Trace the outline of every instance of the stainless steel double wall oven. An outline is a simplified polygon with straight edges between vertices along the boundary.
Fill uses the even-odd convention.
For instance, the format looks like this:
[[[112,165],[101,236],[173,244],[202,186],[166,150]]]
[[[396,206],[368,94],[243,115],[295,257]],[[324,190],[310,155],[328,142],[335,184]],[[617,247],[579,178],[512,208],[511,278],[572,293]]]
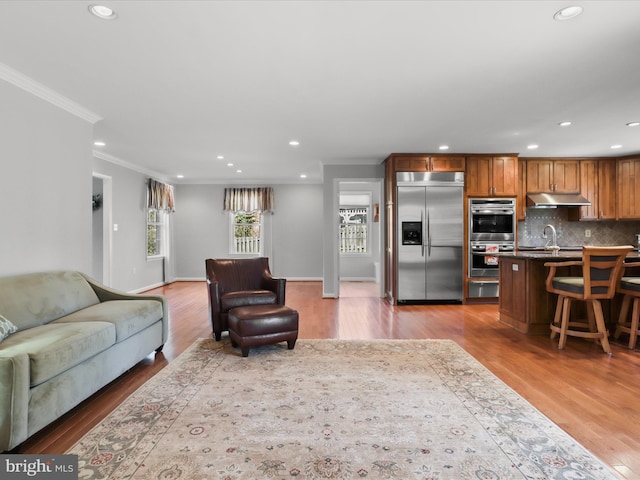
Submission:
[[[498,263],[496,258],[489,254],[515,250],[516,216],[516,202],[514,198],[471,198],[468,207],[469,229],[469,278],[487,278],[496,277],[493,281],[469,281],[469,297],[493,297],[498,296]]]

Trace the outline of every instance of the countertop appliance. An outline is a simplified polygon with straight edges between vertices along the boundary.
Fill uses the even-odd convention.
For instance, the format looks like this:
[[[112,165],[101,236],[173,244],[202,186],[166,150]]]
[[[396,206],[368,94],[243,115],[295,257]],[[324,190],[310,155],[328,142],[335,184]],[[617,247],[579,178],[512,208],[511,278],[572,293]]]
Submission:
[[[464,172],[397,172],[397,259],[397,299],[399,303],[416,302],[461,303],[463,295],[463,202]]]

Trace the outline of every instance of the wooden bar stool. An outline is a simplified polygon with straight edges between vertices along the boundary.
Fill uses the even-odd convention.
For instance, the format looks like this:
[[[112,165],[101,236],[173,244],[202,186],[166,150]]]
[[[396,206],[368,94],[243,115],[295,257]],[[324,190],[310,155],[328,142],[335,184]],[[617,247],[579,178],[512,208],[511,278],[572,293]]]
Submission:
[[[618,339],[621,333],[629,333],[629,338],[628,348],[632,349],[635,348],[637,338],[640,333],[639,327],[640,307],[640,277],[623,276],[620,281],[617,290],[620,293],[624,294],[623,302],[614,335],[614,339]],[[623,268],[640,267],[640,263],[625,263]],[[628,315],[630,304],[633,299],[633,308],[631,317],[628,321]]]
[[[629,246],[599,247],[585,246],[582,251],[582,261],[547,262],[544,265],[550,268],[546,283],[547,291],[558,294],[555,316],[550,326],[552,340],[558,332],[560,334],[558,348],[563,349],[565,345],[567,336],[574,336],[599,340],[605,353],[611,353],[602,307],[600,300],[613,298],[622,273],[622,268],[625,257],[634,248]],[[580,300],[586,302],[587,320],[578,320],[570,321],[571,300]],[[582,276],[555,276],[558,267],[582,266]]]

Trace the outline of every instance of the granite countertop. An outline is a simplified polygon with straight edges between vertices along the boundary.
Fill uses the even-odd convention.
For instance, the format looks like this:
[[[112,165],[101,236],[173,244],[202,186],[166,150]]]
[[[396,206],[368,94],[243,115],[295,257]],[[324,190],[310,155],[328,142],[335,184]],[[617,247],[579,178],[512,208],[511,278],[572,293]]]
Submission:
[[[544,247],[518,247],[517,251],[511,252],[492,253],[491,255],[498,257],[541,259],[563,259],[567,260],[572,259],[578,259],[582,257],[582,247],[560,247],[559,251],[555,252],[544,250]],[[635,260],[640,257],[640,252],[633,250],[627,256],[627,258]]]

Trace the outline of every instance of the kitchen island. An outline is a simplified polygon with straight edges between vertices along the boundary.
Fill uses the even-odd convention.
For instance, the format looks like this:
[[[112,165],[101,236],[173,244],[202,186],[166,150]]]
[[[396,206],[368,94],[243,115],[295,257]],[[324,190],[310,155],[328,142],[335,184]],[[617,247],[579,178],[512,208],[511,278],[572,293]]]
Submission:
[[[549,326],[555,314],[557,295],[547,292],[545,284],[549,269],[543,265],[551,261],[558,262],[581,259],[582,251],[572,248],[568,250],[560,250],[555,254],[542,250],[517,250],[511,253],[501,253],[496,255],[499,260],[499,305],[500,321],[523,333],[531,335],[550,334]],[[611,301],[603,301],[603,308],[609,331],[615,325],[620,308],[621,298],[616,298]],[[559,268],[557,274],[565,276],[582,276],[581,266]],[[584,318],[585,314],[583,302],[574,302],[572,306],[572,317]],[[637,251],[633,251],[626,257],[631,261],[637,261],[640,256]],[[631,275],[640,275],[638,268],[626,272]]]

